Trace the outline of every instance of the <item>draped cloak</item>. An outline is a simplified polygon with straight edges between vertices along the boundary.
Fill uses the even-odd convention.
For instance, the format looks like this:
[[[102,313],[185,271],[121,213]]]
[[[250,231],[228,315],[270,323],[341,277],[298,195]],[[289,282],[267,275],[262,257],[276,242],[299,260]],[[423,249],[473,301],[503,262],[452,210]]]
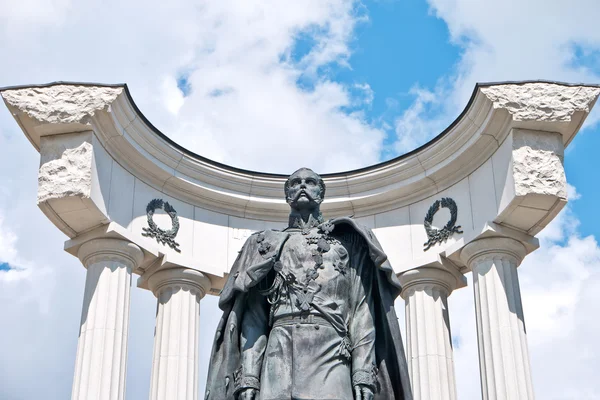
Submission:
[[[218,325],[212,351],[206,388],[205,400],[235,400],[235,373],[241,365],[241,328],[249,290],[268,276],[278,258],[290,233],[271,230],[266,230],[258,235],[254,234],[247,240],[234,263],[220,296],[219,306],[223,311],[223,315]],[[401,291],[401,286],[386,256],[372,231],[347,216],[330,220],[333,225],[359,234],[365,241],[372,265],[370,269],[374,275],[372,293],[374,303],[373,316],[376,331],[375,352],[378,389],[375,394],[375,400],[413,400],[398,320],[394,308],[394,301]],[[265,252],[264,242],[269,244]]]

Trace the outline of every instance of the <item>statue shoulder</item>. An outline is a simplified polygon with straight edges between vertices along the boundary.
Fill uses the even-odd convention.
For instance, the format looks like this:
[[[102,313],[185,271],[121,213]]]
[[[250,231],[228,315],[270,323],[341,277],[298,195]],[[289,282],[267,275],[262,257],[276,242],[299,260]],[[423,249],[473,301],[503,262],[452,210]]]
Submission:
[[[273,229],[265,229],[267,230],[255,231],[248,237],[247,242],[259,243],[265,240],[279,239],[280,238],[289,236],[289,233],[288,233]]]
[[[289,233],[271,229],[266,229],[268,230],[256,231],[249,236],[240,252],[258,250],[263,256],[270,255],[271,252],[279,248],[285,241],[289,237]]]
[[[351,216],[347,217],[342,217],[331,219],[326,222],[327,223],[335,225],[347,225],[349,229],[367,238],[371,239],[376,238],[371,228],[359,222]]]

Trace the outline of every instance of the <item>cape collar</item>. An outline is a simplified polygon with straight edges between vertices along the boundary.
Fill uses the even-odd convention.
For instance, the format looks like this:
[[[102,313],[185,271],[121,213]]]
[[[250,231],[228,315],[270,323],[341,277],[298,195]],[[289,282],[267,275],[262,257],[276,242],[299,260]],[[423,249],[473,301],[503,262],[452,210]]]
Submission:
[[[300,229],[303,234],[309,232],[313,228],[318,226],[324,222],[323,218],[321,213],[319,212],[317,216],[311,214],[306,222],[298,215],[290,214],[288,225],[288,229]]]

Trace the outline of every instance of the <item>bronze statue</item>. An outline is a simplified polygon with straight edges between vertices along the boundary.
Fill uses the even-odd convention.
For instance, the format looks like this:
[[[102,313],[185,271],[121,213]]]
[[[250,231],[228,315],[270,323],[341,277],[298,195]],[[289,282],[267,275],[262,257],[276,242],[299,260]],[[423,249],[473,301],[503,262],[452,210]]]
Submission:
[[[325,185],[321,177],[309,169],[303,168],[290,175],[285,185],[286,199],[291,208],[288,228],[283,231],[268,230],[255,233],[247,240],[234,264],[221,294],[219,305],[224,312],[218,327],[213,348],[205,398],[209,400],[332,400],[412,400],[405,357],[393,302],[400,291],[400,284],[373,233],[347,217],[324,221],[319,208],[325,194]]]

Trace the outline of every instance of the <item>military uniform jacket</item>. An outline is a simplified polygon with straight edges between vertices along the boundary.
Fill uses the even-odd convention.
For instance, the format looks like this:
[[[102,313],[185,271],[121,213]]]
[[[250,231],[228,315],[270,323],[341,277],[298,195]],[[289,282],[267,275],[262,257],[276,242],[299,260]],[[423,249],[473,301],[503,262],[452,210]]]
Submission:
[[[327,222],[302,235],[292,232],[267,230],[253,235],[247,240],[233,266],[220,298],[219,306],[224,312],[217,329],[211,359],[205,399],[234,400],[239,390],[248,387],[260,388],[260,370],[264,360],[265,340],[253,342],[250,347],[242,331],[249,326],[267,338],[270,329],[280,321],[310,315],[331,325],[343,339],[334,345],[341,360],[346,357],[353,373],[353,384],[360,383],[372,386],[376,399],[395,400],[412,399],[403,347],[393,303],[400,291],[400,285],[380,246],[372,232],[349,218],[338,218]]]

